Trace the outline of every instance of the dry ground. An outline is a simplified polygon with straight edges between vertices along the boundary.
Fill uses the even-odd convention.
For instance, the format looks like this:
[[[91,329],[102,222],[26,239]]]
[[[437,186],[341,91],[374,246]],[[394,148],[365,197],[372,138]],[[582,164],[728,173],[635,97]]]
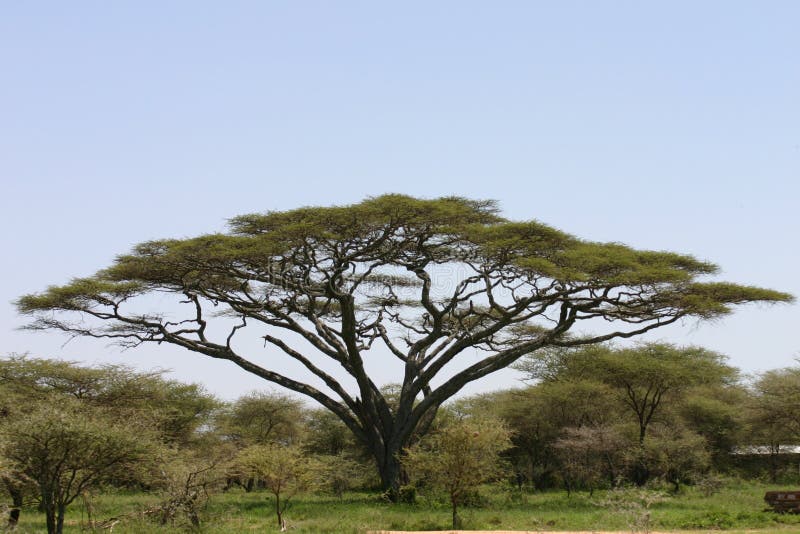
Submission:
[[[371,531],[366,534],[630,534],[631,530],[621,531],[601,531],[597,530],[569,531],[548,531],[538,530],[534,531],[504,530],[444,530],[442,531]],[[797,531],[794,529],[756,529],[752,530],[733,530],[729,531],[711,530],[657,531],[649,531],[649,534],[719,534],[722,532],[729,534],[768,534],[778,532],[784,532],[787,534]]]

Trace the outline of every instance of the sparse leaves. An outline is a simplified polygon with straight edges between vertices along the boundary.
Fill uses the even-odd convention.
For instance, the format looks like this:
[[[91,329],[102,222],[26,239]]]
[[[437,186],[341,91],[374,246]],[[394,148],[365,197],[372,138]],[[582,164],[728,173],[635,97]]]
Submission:
[[[511,447],[510,433],[501,421],[486,419],[464,419],[445,426],[438,431],[424,438],[420,443],[405,451],[404,463],[415,478],[437,488],[445,490],[451,502],[453,517],[453,528],[457,528],[459,521],[457,513],[458,506],[462,504],[468,493],[482,483],[500,477],[508,471],[499,454]]]

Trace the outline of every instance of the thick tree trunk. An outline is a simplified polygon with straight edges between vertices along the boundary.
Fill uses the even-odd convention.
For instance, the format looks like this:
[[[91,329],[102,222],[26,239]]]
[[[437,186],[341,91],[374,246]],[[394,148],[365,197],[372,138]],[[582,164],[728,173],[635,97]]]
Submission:
[[[10,531],[15,529],[19,521],[21,510],[20,508],[16,506],[10,509],[8,518],[7,529]]]
[[[375,460],[381,480],[382,489],[392,502],[397,502],[401,486],[409,484],[409,477],[401,462],[400,458],[403,451],[416,436],[424,435],[429,429],[432,419],[436,412],[436,408],[432,408],[420,423],[411,428],[396,419],[392,422],[396,425],[387,432],[385,428],[381,430],[376,430],[367,445]],[[398,413],[402,412],[402,409],[398,409]]]
[[[56,525],[57,524],[56,517],[56,511],[55,506],[50,503],[45,505],[46,526],[48,534],[57,534]]]
[[[402,480],[403,470],[398,456],[399,450],[392,453],[388,450],[384,457],[378,460],[378,468],[381,479],[382,488],[388,497],[393,502],[397,502],[399,495],[399,491],[402,484]]]
[[[638,459],[636,463],[633,468],[632,479],[635,485],[640,487],[646,484],[650,477],[650,472],[648,468],[645,464],[643,459]]]

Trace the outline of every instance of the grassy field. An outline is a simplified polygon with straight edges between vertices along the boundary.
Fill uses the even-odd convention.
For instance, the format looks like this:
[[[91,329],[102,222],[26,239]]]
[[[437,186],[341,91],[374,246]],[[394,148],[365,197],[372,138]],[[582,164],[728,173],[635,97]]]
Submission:
[[[631,517],[643,518],[641,508],[629,513],[624,505],[609,505],[607,492],[596,492],[592,498],[585,494],[573,494],[570,498],[563,492],[520,494],[504,487],[484,487],[485,503],[463,509],[464,528],[479,530],[538,530],[543,531],[576,530],[608,530],[631,531]],[[450,511],[444,500],[420,498],[417,505],[384,503],[378,496],[364,493],[351,493],[340,499],[331,496],[309,495],[297,498],[286,514],[289,531],[299,533],[363,533],[368,530],[445,530],[450,528]],[[763,492],[776,487],[753,483],[739,483],[722,489],[719,493],[707,497],[691,487],[650,507],[650,527],[655,530],[734,531],[760,530],[764,532],[800,533],[800,516],[776,514],[764,511]],[[247,494],[237,491],[214,496],[204,511],[202,533],[278,531],[269,494],[260,492]],[[95,518],[103,519],[146,508],[155,502],[153,497],[142,494],[108,493],[94,497]],[[176,532],[177,526],[159,526],[146,519],[133,518],[121,522],[113,528],[114,533]],[[33,509],[25,509],[17,532],[44,532],[44,517]],[[77,502],[68,513],[66,531],[77,532],[87,523],[86,509]]]

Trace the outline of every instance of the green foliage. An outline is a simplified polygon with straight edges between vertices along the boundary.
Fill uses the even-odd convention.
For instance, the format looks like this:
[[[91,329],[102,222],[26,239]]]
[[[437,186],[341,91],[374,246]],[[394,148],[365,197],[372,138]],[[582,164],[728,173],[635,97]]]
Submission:
[[[357,443],[352,433],[343,422],[332,413],[326,410],[312,410],[306,413],[303,446],[310,454],[338,456],[346,452],[351,453],[359,450],[361,444]]]
[[[25,356],[11,356],[0,361],[0,430],[7,453],[15,462],[6,462],[2,480],[16,506],[31,496],[37,497],[48,511],[48,529],[58,530],[59,517],[76,496],[102,484],[153,484],[157,449],[165,447],[195,447],[201,442],[199,430],[217,405],[217,401],[199,386],[164,379],[162,371],[142,373],[122,365],[109,365],[91,368],[64,361],[32,358]],[[118,457],[108,451],[116,447],[123,453],[134,451],[137,444],[148,449],[147,455]],[[42,485],[41,477],[51,481]],[[37,449],[35,444],[43,445],[46,449]],[[64,482],[65,477],[73,480],[69,483]]]
[[[378,259],[385,264],[402,264],[410,252],[397,245],[397,235],[420,236],[433,244],[422,254],[431,255],[440,263],[482,257],[489,261],[500,259],[521,270],[517,275],[546,277],[567,284],[591,282],[591,286],[647,286],[653,306],[675,306],[687,314],[709,317],[730,312],[728,305],[757,301],[790,302],[794,298],[786,293],[726,283],[696,283],[694,277],[717,273],[717,267],[687,255],[666,252],[638,251],[617,243],[594,243],[582,241],[538,222],[514,222],[499,218],[494,202],[451,197],[425,201],[401,195],[384,195],[345,207],[315,207],[234,217],[230,222],[231,234],[215,234],[182,240],[160,240],[137,245],[132,254],[120,256],[114,265],[90,278],[77,279],[65,286],[52,286],[40,294],[21,297],[17,303],[21,313],[32,314],[42,310],[88,310],[157,289],[182,290],[195,287],[234,292],[248,276],[247,272],[259,273],[277,263],[285,273],[300,265],[296,252],[311,245],[335,253],[345,251],[351,262]],[[621,305],[619,313],[647,314],[647,309],[627,310]],[[62,323],[45,321],[41,327],[52,327]],[[473,249],[468,255],[458,252],[466,247]]]
[[[18,309],[22,313],[32,313],[38,310],[50,309],[67,310],[83,310],[95,304],[107,304],[119,299],[126,299],[145,289],[141,284],[133,281],[118,282],[97,276],[93,278],[79,278],[64,286],[49,286],[45,292],[37,295],[26,295],[17,300]]]
[[[604,480],[612,482],[623,476],[641,485],[652,477],[665,477],[676,487],[710,467],[712,459],[716,468],[727,468],[731,451],[743,438],[743,415],[748,397],[740,385],[738,371],[727,365],[722,355],[697,347],[682,347],[661,343],[652,343],[617,349],[610,345],[596,345],[575,349],[553,348],[525,358],[516,366],[539,383],[527,390],[498,397],[503,417],[517,433],[515,453],[524,455],[542,471],[558,469],[568,488],[572,481],[591,489]],[[579,435],[590,433],[601,427],[627,442],[624,455],[604,450],[603,440],[579,439]]]
[[[337,415],[375,457],[385,487],[397,489],[397,455],[431,424],[438,407],[469,383],[514,363],[520,357],[548,347],[578,346],[636,336],[687,317],[712,319],[730,312],[734,304],[792,302],[793,296],[778,291],[709,280],[718,267],[685,254],[634,249],[623,244],[587,242],[536,221],[510,221],[499,216],[495,202],[452,197],[421,199],[395,194],[369,198],[356,204],[244,215],[231,219],[228,232],[142,243],[96,274],[17,299],[18,311],[33,318],[28,327],[110,340],[131,348],[146,343],[168,343],[214,358],[228,360],[263,379],[312,398]],[[381,390],[366,372],[365,354],[380,344],[405,366],[396,398]],[[271,348],[303,368],[325,387],[284,374],[280,361],[262,368],[238,340],[253,328]],[[145,296],[170,299],[176,310],[152,311]],[[483,358],[458,370],[454,364],[465,351],[481,351]],[[609,326],[605,331],[572,335],[584,321]],[[332,377],[318,359],[350,374],[346,383]],[[441,382],[435,379],[445,367],[449,376]],[[439,283],[446,272],[449,283]]]
[[[453,519],[453,528],[457,528],[458,524],[457,508],[464,503],[470,492],[480,484],[503,475],[506,470],[499,453],[511,447],[510,433],[501,422],[496,420],[465,419],[451,424],[424,438],[416,445],[405,452],[404,463],[414,477],[433,487],[445,490],[449,496],[452,507]]]
[[[297,445],[282,445],[274,443],[263,445],[253,445],[241,451],[236,460],[236,464],[244,475],[255,477],[274,496],[275,510],[278,525],[282,531],[286,529],[284,514],[290,503],[290,499],[300,492],[311,490],[320,484],[320,478],[324,471],[324,466],[317,460],[304,455],[301,447]]]
[[[568,491],[582,486],[592,492],[610,479],[612,485],[615,481],[616,475],[621,472],[624,465],[624,453],[630,445],[617,429],[611,426],[584,426],[580,427],[568,427],[563,430],[561,436],[554,444]]]
[[[374,484],[369,484],[374,476],[372,466],[355,460],[347,454],[341,453],[336,455],[318,456],[309,456],[312,460],[319,463],[319,476],[318,487],[326,490],[341,499],[346,492]]]
[[[187,444],[194,439],[199,428],[208,422],[211,415],[219,405],[218,401],[197,384],[186,384],[164,378],[165,371],[138,372],[126,365],[106,365],[98,367],[81,366],[73,362],[13,355],[0,361],[0,390],[5,391],[9,399],[17,399],[6,404],[5,409],[7,414],[24,413],[30,403],[54,396],[78,400],[87,405],[112,410],[121,418],[148,419],[164,441],[174,444]]]
[[[795,440],[800,436],[800,415],[797,408],[800,404],[800,368],[795,367],[768,371],[759,376],[753,386],[755,395],[752,407],[753,413],[753,423],[758,427],[763,437],[760,442],[766,444],[775,443],[777,439],[783,439],[785,443]]]
[[[587,381],[606,385],[619,399],[640,426],[640,441],[644,440],[648,424],[670,403],[683,396],[690,388],[705,385],[722,386],[735,383],[737,376],[736,370],[726,365],[722,355],[697,347],[682,347],[661,343],[649,343],[630,348],[617,348],[607,345],[598,345],[569,350],[557,350],[529,356],[518,368],[528,373],[531,378],[542,379],[547,384],[565,382],[574,384]]]
[[[608,508],[613,512],[624,517],[628,527],[634,532],[650,533],[652,526],[652,507],[665,501],[667,496],[660,492],[639,488],[634,489],[624,488],[615,488],[607,493],[600,504]]]
[[[674,492],[678,492],[680,484],[692,482],[710,467],[710,456],[706,442],[704,438],[688,430],[673,425],[669,427],[657,425],[644,446],[646,458],[646,463],[652,474],[660,476],[673,485]]]
[[[303,430],[305,412],[301,401],[283,394],[253,392],[241,397],[228,406],[217,415],[216,422],[217,430],[228,440],[240,447],[273,443],[288,444],[297,443]]]
[[[765,513],[763,495],[771,486],[758,483],[726,480],[716,493],[708,497],[690,488],[650,507],[650,526],[655,531],[674,531],[690,529],[705,532],[718,530],[724,525],[730,534],[800,534],[800,515]],[[526,493],[522,501],[510,502],[506,493],[495,486],[483,486],[480,493],[489,501],[484,507],[470,509],[465,521],[470,529],[512,531],[630,531],[627,515],[597,504],[605,499],[606,491],[598,491],[593,498],[583,495],[568,497],[562,492],[544,492]],[[300,494],[293,501],[290,531],[299,534],[362,534],[366,531],[397,530],[451,530],[449,518],[443,516],[440,502],[422,499],[415,505],[387,504],[371,493],[346,493],[343,499],[328,494]],[[210,534],[274,530],[274,512],[263,505],[264,493],[231,492],[212,494],[203,515],[202,532]],[[129,512],[149,509],[157,504],[157,498],[146,494],[109,491],[95,494],[94,503],[98,518],[126,518],[114,525],[113,534],[151,534],[176,532],[176,527],[169,525],[163,526]],[[77,502],[67,513],[65,529],[77,532],[85,514]],[[25,512],[18,528],[19,532],[40,532],[40,520],[34,512]]]
[[[205,510],[210,496],[220,491],[226,473],[225,462],[219,453],[200,455],[169,450],[162,454],[151,482],[152,486],[158,493],[160,501],[156,506],[149,509],[147,515],[162,525],[168,525],[173,528],[186,527],[197,530],[201,525],[201,513]]]
[[[111,480],[118,481],[133,478],[132,474],[142,469],[150,459],[157,445],[155,433],[133,421],[119,421],[112,412],[99,408],[90,408],[78,401],[52,397],[49,402],[43,402],[22,416],[6,422],[2,427],[3,445],[2,456],[10,460],[14,471],[35,483],[46,515],[48,532],[62,532],[65,509],[83,492]]]
[[[687,428],[704,438],[712,455],[712,464],[718,469],[724,469],[730,466],[730,455],[738,445],[748,441],[746,415],[749,401],[748,392],[736,383],[728,386],[709,385],[692,388],[681,401],[677,409],[677,414]]]
[[[751,388],[751,396],[745,413],[747,446],[760,446],[769,450],[767,467],[769,471],[769,477],[772,482],[777,482],[780,477],[781,463],[778,458],[782,446],[795,444],[800,436],[800,416],[797,409],[800,402],[800,368],[793,367],[765,372],[757,377]]]

